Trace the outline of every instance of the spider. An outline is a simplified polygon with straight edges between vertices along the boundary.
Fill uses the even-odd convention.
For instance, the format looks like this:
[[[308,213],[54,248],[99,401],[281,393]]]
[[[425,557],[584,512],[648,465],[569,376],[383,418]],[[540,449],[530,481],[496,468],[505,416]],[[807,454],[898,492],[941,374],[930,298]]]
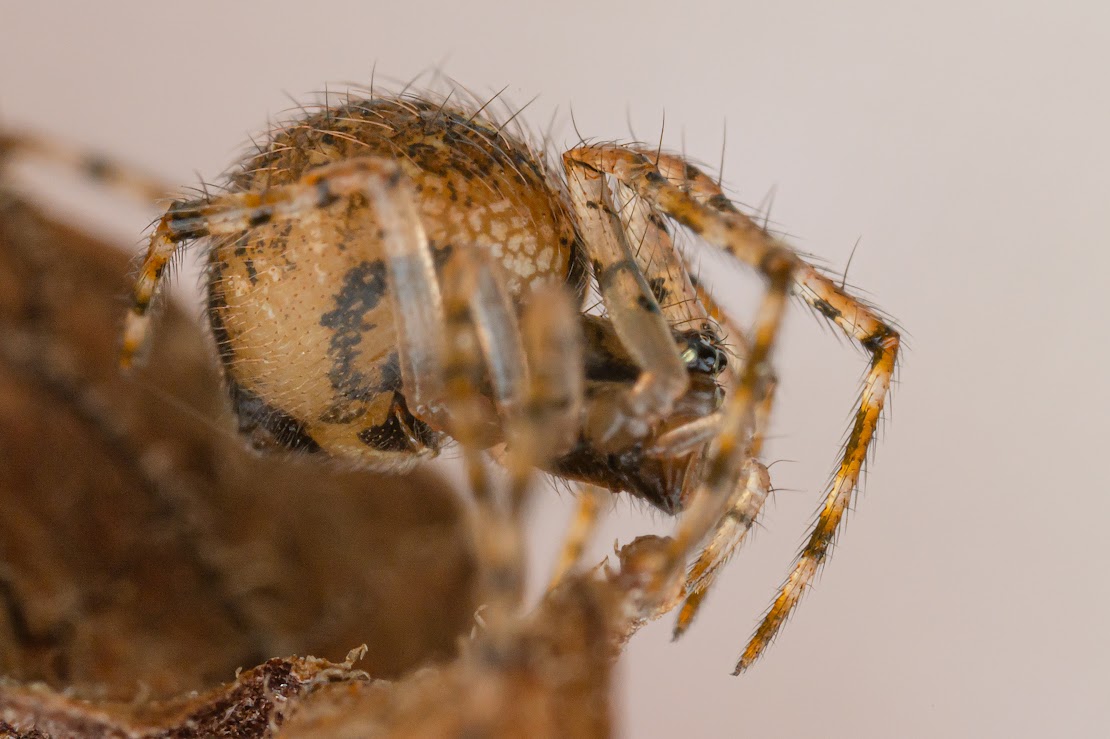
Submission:
[[[741,544],[769,493],[769,476],[759,457],[775,386],[771,357],[789,296],[796,295],[855,341],[871,358],[854,421],[818,518],[791,571],[735,666],[737,675],[764,654],[824,562],[855,490],[890,387],[900,347],[900,333],[874,309],[855,298],[733,205],[716,182],[683,157],[638,144],[583,143],[563,154],[561,172],[525,140],[484,114],[485,107],[405,93],[355,96],[314,109],[275,129],[228,174],[225,192],[173,202],[154,226],[137,278],[123,336],[122,365],[134,362],[148,338],[151,308],[172,258],[185,243],[208,239],[207,313],[240,426],[259,443],[316,452],[376,469],[402,471],[436,454],[452,439],[460,445],[468,469],[488,620],[504,623],[520,599],[522,566],[517,525],[525,487],[536,468],[583,485],[585,492],[558,571],[573,569],[597,517],[596,497],[602,489],[632,493],[679,519],[639,595],[654,617],[680,605],[674,636],[687,630],[720,567]],[[761,274],[767,285],[751,328],[743,329],[722,310],[673,241],[678,226]],[[127,169],[25,136],[0,136],[0,151],[27,149],[68,161],[90,174],[149,195],[160,187]],[[507,484],[495,485],[482,460],[489,450],[509,469]],[[584,309],[590,287],[600,295],[602,315]]]

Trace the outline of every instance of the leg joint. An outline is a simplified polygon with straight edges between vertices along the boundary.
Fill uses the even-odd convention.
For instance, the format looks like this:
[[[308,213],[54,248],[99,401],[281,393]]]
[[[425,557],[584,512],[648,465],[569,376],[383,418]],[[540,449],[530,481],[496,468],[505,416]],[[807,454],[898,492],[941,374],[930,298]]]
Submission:
[[[896,348],[900,342],[900,337],[899,333],[887,324],[882,323],[872,334],[861,341],[862,346],[876,357]]]
[[[781,246],[774,246],[768,250],[760,261],[760,270],[769,279],[772,289],[785,290],[792,280],[798,264],[797,256],[788,248]]]

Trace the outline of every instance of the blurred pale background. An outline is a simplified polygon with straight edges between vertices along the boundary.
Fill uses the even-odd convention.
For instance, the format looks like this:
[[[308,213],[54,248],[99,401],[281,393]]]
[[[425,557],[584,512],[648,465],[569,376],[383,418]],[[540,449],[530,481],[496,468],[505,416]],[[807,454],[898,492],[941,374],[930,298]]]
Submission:
[[[735,658],[790,563],[815,510],[848,418],[865,359],[795,307],[778,358],[782,382],[769,456],[778,494],[753,542],[732,562],[688,637],[672,645],[669,619],[641,632],[622,661],[620,708],[626,736],[1104,736],[1110,690],[1110,576],[1107,569],[1107,391],[1110,162],[1110,7],[1103,3],[865,2],[724,3],[694,11],[672,4],[423,2],[409,11],[394,3],[312,1],[272,3],[0,4],[0,119],[93,146],[183,183],[213,178],[227,166],[247,136],[311,91],[369,80],[371,70],[404,80],[434,65],[480,93],[501,89],[519,105],[541,95],[523,115],[541,130],[558,107],[555,143],[574,144],[568,107],[584,135],[602,138],[657,138],[665,109],[664,145],[716,165],[726,124],[725,178],[739,201],[756,205],[774,188],[773,222],[834,270],[842,270],[859,238],[848,280],[900,321],[911,337],[893,409],[862,497],[825,575],[763,662],[743,678],[728,676]],[[572,500],[551,492],[539,495],[533,518],[536,576],[545,574]],[[152,215],[78,189],[75,195],[121,243],[135,243]],[[670,523],[642,507],[618,502],[596,551]],[[759,282],[707,259],[721,295],[743,315]]]

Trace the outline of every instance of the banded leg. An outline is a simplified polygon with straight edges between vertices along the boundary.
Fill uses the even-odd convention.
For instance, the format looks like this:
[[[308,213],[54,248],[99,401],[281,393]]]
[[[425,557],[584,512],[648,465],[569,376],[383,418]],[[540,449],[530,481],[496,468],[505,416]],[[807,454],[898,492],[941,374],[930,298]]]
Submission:
[[[617,190],[622,229],[639,267],[668,324],[672,329],[705,322],[707,317],[700,308],[697,293],[686,264],[682,260],[662,216],[626,185],[617,182]]]
[[[675,622],[671,638],[678,639],[689,629],[722,566],[727,563],[742,544],[760,514],[772,488],[768,468],[759,461],[773,406],[777,381],[772,373],[764,397],[755,410],[754,426],[749,452],[751,463],[747,476],[742,478],[712,536],[700,552],[688,571],[684,590],[686,595]],[[750,349],[739,328],[720,307],[703,286],[695,285],[699,298],[714,319],[724,324],[737,343],[739,360],[745,360]]]
[[[151,303],[161,290],[165,267],[181,244],[204,237],[240,234],[264,223],[294,219],[357,193],[365,194],[374,205],[386,235],[385,243],[394,264],[407,271],[403,278],[415,285],[435,285],[430,257],[421,262],[428,250],[421,246],[426,240],[413,199],[412,187],[393,160],[365,157],[319,167],[303,176],[298,182],[258,192],[228,193],[205,199],[174,202],[156,225],[133,288],[132,305],[125,324],[120,364],[128,368],[147,340]],[[417,339],[408,362],[402,364],[402,375],[418,397],[442,397],[438,387],[426,388],[421,382],[435,382],[443,373],[432,365],[434,353],[429,347],[442,345],[439,333]],[[429,288],[431,294],[419,296],[427,301],[417,306],[414,298],[401,305],[401,321],[410,321],[410,314],[442,314],[441,298],[435,289]]]
[[[719,433],[710,443],[690,505],[676,526],[672,539],[671,567],[684,567],[689,555],[711,531],[717,530],[730,509],[738,481],[753,474],[752,439],[755,429],[757,408],[766,396],[770,375],[770,358],[785,311],[792,267],[787,263],[769,270],[769,285],[756,316],[750,355],[739,372],[735,387],[724,408]]]
[[[669,326],[687,323],[696,319],[696,294],[683,265],[679,260],[665,225],[654,211],[623,185],[618,185],[620,228],[645,280]],[[548,590],[556,586],[578,566],[604,515],[604,507],[610,498],[608,490],[592,485],[581,485],[577,491],[575,510],[558,555]],[[713,436],[718,431],[714,425]]]
[[[663,212],[738,259],[768,274],[768,265],[779,259],[789,259],[794,292],[853,339],[870,355],[870,364],[848,439],[816,523],[791,572],[737,664],[737,674],[761,656],[796,605],[828,555],[838,529],[858,483],[891,384],[901,341],[899,333],[872,308],[844,291],[734,207],[711,179],[676,157],[661,158],[656,168],[644,154],[614,146],[580,148],[564,156],[580,159],[599,170],[609,172]]]
[[[676,248],[662,216],[628,186],[618,182],[616,188],[621,204],[622,225],[637,262],[669,325],[674,330],[684,326],[702,332],[707,343],[715,347],[722,342],[717,324],[728,321],[712,301],[706,302],[707,293],[692,280],[688,263]],[[711,440],[719,431],[724,412],[718,411],[670,430],[654,437],[646,453],[661,457],[679,457],[692,452]],[[697,361],[696,349],[689,347],[683,355],[683,361]],[[739,341],[745,342],[743,333],[731,325],[732,331]],[[707,308],[718,313],[722,321],[712,317]]]
[[[510,432],[511,443],[530,451],[517,454],[518,464],[543,467],[572,448],[577,439],[584,396],[583,348],[575,297],[564,286],[548,286],[534,293],[525,305],[522,321],[522,328],[530,375],[530,397],[523,416],[528,426]],[[576,515],[564,541],[559,561],[549,589],[575,567],[597,523],[601,500],[609,493],[593,486],[583,486],[579,493]]]
[[[626,184],[617,182],[617,190],[621,204],[622,224],[629,244],[633,246],[636,260],[672,329],[695,324],[711,345],[724,347],[719,329],[723,323],[736,345],[728,352],[736,359],[744,360],[750,350],[745,334],[728,317],[705,288],[693,279],[688,259],[676,248],[663,216]],[[692,452],[709,441],[718,433],[724,412],[719,411],[675,428],[653,438],[652,445],[646,450],[649,455],[664,457],[678,457]]]
[[[663,174],[674,183],[682,182],[681,187],[703,204],[723,194],[716,183],[692,166],[671,155],[651,152]],[[711,320],[725,327],[730,342],[726,349],[742,365],[751,353],[751,344],[746,334],[721,306],[706,287],[698,281],[690,279],[698,302],[706,311]],[[752,440],[751,455],[757,458],[761,455],[773,405],[777,379],[772,368],[764,398],[756,409],[755,430]],[[687,275],[691,273],[689,262],[684,257],[683,262]],[[680,171],[692,180],[678,180]],[[731,203],[725,199],[724,203],[731,207]]]
[[[26,155],[36,157],[59,165],[104,186],[122,191],[143,202],[153,204],[169,196],[178,189],[154,176],[143,172],[136,168],[118,163],[106,158],[56,140],[25,131],[0,131],[0,165],[7,157]]]
[[[507,466],[514,480],[526,471],[529,475],[535,468],[545,468],[553,460],[569,451],[577,441],[585,392],[583,345],[576,298],[564,285],[551,285],[540,288],[531,295],[525,305],[521,321],[524,344],[529,370],[528,396],[523,412],[509,422]],[[563,565],[568,572],[576,563],[591,529],[590,522],[579,517],[578,526],[569,532],[563,546]],[[596,503],[595,488],[582,491],[579,503],[581,512],[585,501]]]
[[[713,321],[726,326],[739,347],[733,356],[744,361],[750,350],[743,332],[732,322],[704,287],[691,280],[689,266],[673,243],[662,216],[625,184],[618,183],[617,191],[620,196],[622,219],[629,243],[633,246],[637,261],[671,325],[698,323],[718,337]],[[711,537],[688,571],[684,589],[686,596],[675,626],[676,639],[689,627],[717,573],[742,543],[761,510],[770,488],[766,467],[756,461],[773,400],[773,377],[764,398],[757,407],[754,432],[749,453],[752,459],[748,474],[741,479]],[[719,411],[676,428],[654,439],[647,453],[660,456],[680,456],[692,452],[712,440],[720,431],[725,412]],[[659,158],[658,152],[641,152],[650,157]]]
[[[771,488],[769,472],[759,460],[773,405],[776,380],[772,373],[763,399],[756,408],[753,433],[748,454],[752,458],[748,474],[740,480],[723,516],[710,538],[688,570],[684,587],[685,597],[674,626],[673,638],[678,639],[693,622],[720,569],[742,544],[761,511]],[[705,312],[704,317],[694,313],[693,307],[675,307],[695,320],[707,318],[724,327],[732,343],[729,351],[734,360],[727,376],[735,386],[739,376],[735,369],[743,365],[751,351],[750,343],[742,330],[721,307],[705,286],[688,277],[691,271],[688,259],[672,246],[667,256],[680,264],[661,268],[668,275],[685,277],[695,297],[691,302]],[[720,430],[723,413],[717,412],[656,438],[648,453],[673,456],[692,451],[711,440]],[[652,157],[656,162],[674,159],[658,152],[640,152]],[[662,218],[656,214],[652,220],[663,235],[667,235],[655,219]],[[642,211],[648,207],[634,195]],[[672,276],[668,283],[673,284],[678,280]]]
[[[521,334],[528,372],[528,387],[524,405],[520,412],[509,416],[507,465],[511,478],[518,480],[568,452],[577,441],[585,392],[584,351],[576,298],[565,286],[553,284],[539,287],[526,299],[521,318]]]
[[[742,544],[761,512],[771,489],[769,473],[766,466],[752,456],[747,473],[729,500],[724,514],[713,530],[710,540],[706,543],[687,573],[684,589],[685,597],[674,624],[671,638],[678,639],[687,631],[693,622],[721,567],[728,562]]]
[[[666,415],[688,387],[689,377],[670,328],[630,249],[619,216],[612,206],[612,196],[604,174],[587,163],[564,157],[570,193],[604,304],[617,336],[642,373],[632,389],[613,397],[596,399],[591,403],[585,431],[601,449],[626,447],[647,436],[653,422]]]
[[[603,517],[603,508],[610,499],[611,495],[608,490],[594,485],[583,484],[578,491],[575,511],[563,541],[553,574],[548,585],[549,592],[577,567],[587,547],[595,535]]]
[[[444,315],[443,378],[444,396],[441,401],[448,414],[450,432],[461,448],[473,501],[470,531],[479,569],[479,598],[485,609],[486,639],[492,639],[496,650],[508,636],[508,626],[519,604],[523,588],[522,539],[519,520],[520,501],[514,498],[524,490],[515,484],[507,491],[493,483],[482,453],[497,436],[497,408],[511,415],[520,411],[525,390],[525,366],[515,314],[489,255],[475,248],[459,248],[444,267],[442,279]],[[488,369],[497,407],[481,392]]]
[[[495,260],[482,249],[460,249],[443,270],[448,346],[445,385],[453,435],[461,443],[477,496],[475,545],[485,577],[485,589],[490,638],[496,641],[509,637],[506,625],[519,604],[524,571],[521,516],[524,493],[535,471],[569,449],[576,441],[584,390],[582,343],[574,297],[561,285],[541,287],[527,299],[518,329],[513,306]],[[491,421],[485,399],[480,393],[487,372],[497,408],[495,423],[500,418],[507,446],[502,457],[510,476],[506,495],[497,495],[485,473],[481,452],[490,443],[485,431]]]

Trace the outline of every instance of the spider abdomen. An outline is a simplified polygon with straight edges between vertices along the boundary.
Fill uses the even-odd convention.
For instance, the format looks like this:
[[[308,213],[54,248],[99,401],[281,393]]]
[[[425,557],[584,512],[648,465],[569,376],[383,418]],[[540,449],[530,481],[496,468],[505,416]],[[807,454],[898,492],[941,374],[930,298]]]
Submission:
[[[437,449],[440,434],[409,413],[401,378],[396,331],[383,246],[372,206],[363,197],[343,198],[292,221],[259,224],[239,235],[213,244],[209,255],[208,312],[242,425],[287,446],[315,449],[381,467],[402,468]],[[509,293],[518,298],[543,281],[568,282],[577,259],[575,230],[561,193],[531,147],[464,113],[417,100],[386,98],[358,101],[312,114],[278,132],[229,179],[231,192],[261,190],[294,182],[315,167],[362,156],[390,157],[398,162],[415,187],[419,215],[437,263],[445,262],[457,247],[486,247],[503,269]]]

